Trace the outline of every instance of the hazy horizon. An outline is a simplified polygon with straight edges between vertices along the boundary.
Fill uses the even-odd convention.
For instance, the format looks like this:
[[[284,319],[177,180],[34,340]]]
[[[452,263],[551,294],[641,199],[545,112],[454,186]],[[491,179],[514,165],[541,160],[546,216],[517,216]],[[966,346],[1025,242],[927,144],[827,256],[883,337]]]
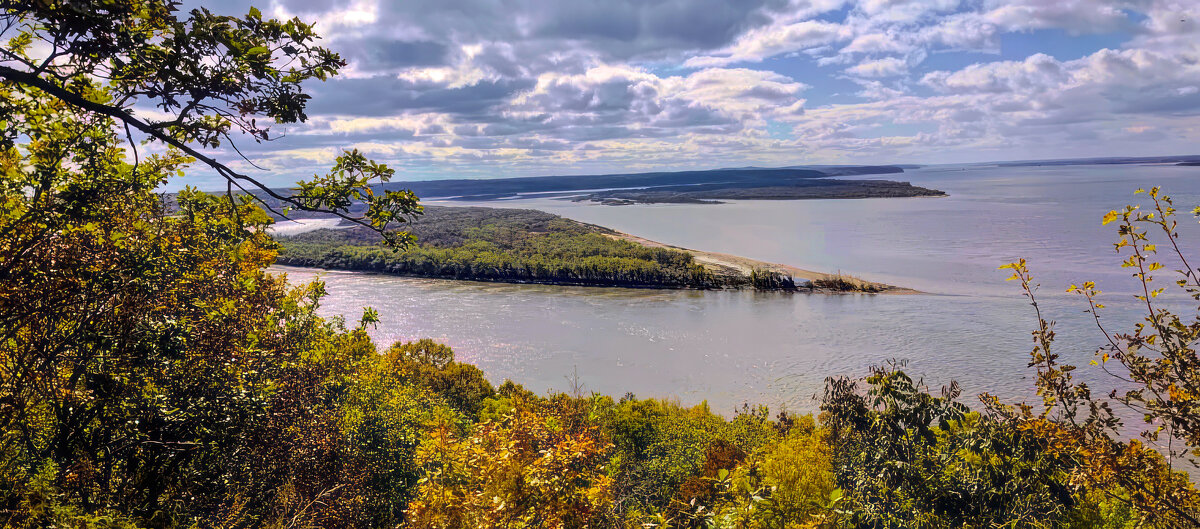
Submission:
[[[969,161],[953,163],[912,163],[906,162],[886,163],[795,164],[782,166],[703,167],[690,169],[678,168],[662,168],[643,171],[636,171],[601,173],[564,170],[558,173],[500,176],[464,176],[448,174],[430,178],[407,178],[404,173],[398,172],[392,182],[458,180],[487,180],[511,178],[550,178],[564,176],[598,176],[628,174],[714,171],[744,169],[768,169],[813,166],[844,166],[848,167],[861,166],[916,166],[922,168],[945,166],[983,166],[1004,164],[1077,161],[1081,162],[1131,158],[1167,158],[1200,157],[1200,154],[1162,154],[1158,155],[1134,156],[1112,155],[1090,157],[989,160]],[[175,192],[188,185],[197,186],[192,178],[169,180],[160,190],[170,192]],[[904,173],[879,173],[865,176],[872,178],[881,178],[895,180],[905,180]],[[201,187],[201,191],[213,193],[224,193],[224,189]],[[291,183],[284,182],[276,187],[280,188],[289,188]],[[1154,162],[1134,162],[1130,165]],[[1080,163],[1076,165],[1089,165],[1086,163]]]

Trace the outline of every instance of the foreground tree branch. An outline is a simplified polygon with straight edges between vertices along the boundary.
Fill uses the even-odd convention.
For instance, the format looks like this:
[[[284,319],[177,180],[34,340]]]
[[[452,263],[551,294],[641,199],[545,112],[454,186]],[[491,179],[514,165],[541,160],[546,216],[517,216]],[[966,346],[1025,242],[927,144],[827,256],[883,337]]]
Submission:
[[[422,212],[415,195],[407,191],[376,191],[372,185],[389,180],[395,171],[352,150],[338,158],[333,172],[299,184],[298,194],[286,194],[202,151],[226,145],[245,158],[230,138],[239,132],[258,142],[271,140],[268,123],[304,122],[308,98],[300,84],[311,79],[325,80],[346,63],[336,54],[317,45],[312,26],[297,19],[286,21],[266,19],[254,7],[242,18],[215,15],[202,8],[181,16],[174,0],[139,0],[66,2],[49,0],[42,2],[0,2],[0,39],[0,80],[15,90],[13,96],[34,99],[47,95],[82,111],[111,119],[120,127],[135,129],[149,139],[189,155],[229,182],[228,197],[232,205],[234,187],[280,217],[286,217],[286,209],[326,213],[385,234],[385,242],[399,247],[412,241],[406,234],[388,231],[392,225],[410,221]],[[151,106],[169,116],[156,122],[136,116],[134,105]],[[6,147],[15,142],[14,129],[2,134]],[[363,214],[350,213],[355,204],[366,204]],[[131,134],[129,146],[138,158]]]

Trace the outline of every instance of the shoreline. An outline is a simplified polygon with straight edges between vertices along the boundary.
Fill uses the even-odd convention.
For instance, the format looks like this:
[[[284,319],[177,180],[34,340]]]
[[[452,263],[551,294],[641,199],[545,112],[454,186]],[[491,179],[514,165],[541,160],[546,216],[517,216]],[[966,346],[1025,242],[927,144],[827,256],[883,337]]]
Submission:
[[[924,293],[914,289],[864,280],[859,280],[875,289],[871,291],[859,290],[839,290],[828,288],[798,285],[793,289],[759,289],[740,287],[728,287],[708,289],[662,283],[657,284],[636,282],[615,281],[508,279],[481,277],[457,277],[449,275],[406,273],[398,273],[368,268],[340,267],[327,267],[307,262],[295,262],[280,254],[272,266],[342,271],[360,274],[372,274],[411,278],[494,283],[602,288],[624,288],[644,290],[750,290],[832,295],[837,294],[869,294],[910,295]],[[662,243],[608,228],[605,236],[651,248],[665,248],[688,253],[699,264],[718,277],[746,279],[754,270],[763,270],[790,276],[798,280],[816,281],[837,279],[840,274],[830,274],[777,263],[773,263],[725,253],[702,251]]]
[[[614,190],[582,194],[570,199],[576,202],[589,201],[606,205],[623,205],[669,203],[706,204],[719,204],[729,200],[820,200],[886,198],[904,198],[924,196],[942,197],[948,195],[943,191],[916,186],[910,183],[890,180],[847,180],[839,178],[824,178],[793,182],[787,185],[778,185],[745,187],[720,184],[701,184],[678,186],[665,186],[642,189]]]
[[[858,278],[842,272],[827,273],[725,253],[699,250],[663,243],[598,225],[577,221],[539,210],[430,205],[424,222],[412,225],[415,236],[432,241],[399,254],[380,251],[378,236],[352,228],[343,231],[337,219],[310,219],[290,228],[278,241],[284,246],[275,263],[282,265],[389,274],[395,276],[498,283],[678,290],[745,290],[837,294],[917,294],[917,290]],[[552,233],[559,236],[545,240],[537,235]]]
[[[811,281],[836,279],[839,274],[832,274],[805,269],[789,265],[768,262],[731,254],[698,250],[662,243],[612,229],[612,237],[649,247],[667,248],[688,253],[698,262],[707,267],[731,271],[745,276],[755,269],[763,269]],[[797,291],[810,290],[817,293],[832,294],[852,293],[863,294],[921,294],[922,292],[914,289],[864,280],[867,283],[878,288],[879,292],[839,291],[818,288],[810,289],[798,287]]]

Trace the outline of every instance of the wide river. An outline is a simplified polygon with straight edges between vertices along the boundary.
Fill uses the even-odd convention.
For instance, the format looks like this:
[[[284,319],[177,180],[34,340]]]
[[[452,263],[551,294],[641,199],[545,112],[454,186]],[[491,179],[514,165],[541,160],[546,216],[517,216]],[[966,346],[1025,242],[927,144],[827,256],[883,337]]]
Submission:
[[[1200,232],[1189,211],[1200,202],[1200,167],[1104,165],[1046,167],[930,167],[895,176],[949,193],[943,198],[731,202],[723,205],[645,205],[613,207],[541,198],[488,202],[489,206],[535,208],[679,246],[734,254],[816,270],[844,272],[929,293],[917,295],[821,295],[727,291],[701,292],[494,284],[417,279],[280,267],[296,283],[322,277],[329,293],[320,311],[356,320],[364,306],[377,308],[383,320],[372,334],[380,344],[430,337],[452,345],[459,359],[480,366],[495,383],[509,378],[537,392],[568,389],[575,372],[587,391],[672,398],[689,405],[706,399],[716,411],[728,412],[746,402],[811,412],[828,376],[865,374],[869,367],[896,358],[935,388],[957,379],[968,395],[987,391],[1008,399],[1035,401],[1031,369],[1026,367],[1035,320],[1031,307],[998,266],[1024,256],[1042,284],[1042,308],[1057,324],[1059,352],[1099,389],[1118,383],[1087,364],[1102,341],[1079,299],[1062,293],[1069,283],[1095,279],[1103,291],[1109,329],[1129,330],[1140,317],[1132,300],[1135,285],[1113,250],[1115,225],[1101,226],[1103,213],[1146,198],[1131,194],[1136,188],[1160,185],[1177,200],[1184,243],[1200,255]]]

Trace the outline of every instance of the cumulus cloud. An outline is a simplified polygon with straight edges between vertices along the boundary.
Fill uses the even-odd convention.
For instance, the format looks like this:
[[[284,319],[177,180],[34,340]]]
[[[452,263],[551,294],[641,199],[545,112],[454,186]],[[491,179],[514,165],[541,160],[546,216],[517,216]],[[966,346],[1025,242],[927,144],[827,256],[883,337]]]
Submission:
[[[915,46],[911,43],[904,41],[903,37],[892,33],[876,32],[858,35],[847,45],[840,50],[841,53],[903,53],[911,51]]]
[[[1200,110],[1200,5],[1191,0],[587,0],[549,3],[535,0],[274,0],[263,12],[315,21],[325,43],[350,63],[333,81],[311,85],[310,123],[281,128],[282,140],[245,148],[282,183],[312,174],[344,148],[356,147],[381,157],[412,177],[481,176],[833,162],[899,161],[1019,157],[1120,152],[1127,145],[1132,155],[1154,148],[1183,152],[1200,138],[1195,119]],[[1064,58],[1056,49],[1036,47],[1043,32],[1056,32],[1089,47]],[[215,0],[202,5],[234,15],[246,10],[243,2]],[[1015,57],[1001,45],[1014,39],[1037,51]],[[1097,45],[1087,35],[1102,35],[1107,47]]]
[[[1059,86],[1069,78],[1069,74],[1061,63],[1046,54],[1036,54],[1022,61],[1002,61],[978,64],[973,64],[957,71],[936,71],[925,75],[921,82],[942,92],[976,93],[981,92],[1001,93],[1018,91],[1029,92],[1043,92],[1052,87]]]
[[[907,64],[905,60],[894,57],[888,57],[880,59],[864,61],[845,70],[849,74],[865,77],[890,77],[904,74],[907,70]]]
[[[684,66],[701,67],[725,65],[740,62],[759,62],[766,58],[786,53],[799,51],[829,44],[847,36],[842,25],[833,23],[811,20],[806,20],[793,23],[757,29],[748,33],[729,46],[712,55],[693,57],[684,62]]]

